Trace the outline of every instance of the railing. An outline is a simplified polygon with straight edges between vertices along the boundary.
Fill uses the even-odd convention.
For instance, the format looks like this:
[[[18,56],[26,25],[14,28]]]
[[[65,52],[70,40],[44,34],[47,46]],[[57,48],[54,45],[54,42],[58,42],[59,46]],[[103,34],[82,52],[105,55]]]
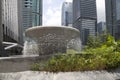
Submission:
[[[19,45],[21,44],[10,42],[3,42],[3,45],[7,45],[7,46],[3,48],[6,50],[10,49],[14,47],[19,47],[23,48],[23,46]]]

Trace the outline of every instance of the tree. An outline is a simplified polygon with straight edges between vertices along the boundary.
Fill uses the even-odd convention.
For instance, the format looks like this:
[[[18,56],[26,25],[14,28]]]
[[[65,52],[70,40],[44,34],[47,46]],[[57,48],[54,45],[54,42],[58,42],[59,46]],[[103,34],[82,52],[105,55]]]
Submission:
[[[100,34],[102,35],[93,36],[89,36],[88,39],[87,44],[87,48],[97,48],[103,46],[101,45],[105,45],[109,47],[110,46],[116,45],[118,41],[115,41],[114,37],[109,34]]]
[[[87,44],[87,48],[94,48],[99,47],[103,44],[101,44],[101,40],[99,36],[89,36],[88,39]]]

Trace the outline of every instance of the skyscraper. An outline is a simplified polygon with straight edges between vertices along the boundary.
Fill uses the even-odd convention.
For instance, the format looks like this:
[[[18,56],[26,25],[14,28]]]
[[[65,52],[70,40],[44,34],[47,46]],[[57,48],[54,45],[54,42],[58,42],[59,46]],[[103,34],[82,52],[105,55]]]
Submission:
[[[33,0],[32,3],[32,26],[37,26],[42,25],[42,0]]]
[[[33,26],[37,26],[42,25],[42,0],[23,0],[23,26],[25,31],[28,27],[29,28]]]
[[[61,20],[63,26],[72,26],[72,3],[70,2],[64,2],[62,6],[62,20],[61,18],[62,22]]]
[[[22,1],[20,0],[2,0],[2,20],[3,34],[3,40],[9,42],[16,42],[20,44],[24,44],[23,43],[22,39],[23,40],[22,35],[23,31],[22,33],[22,25],[18,25],[22,23],[22,16],[21,18],[22,15],[21,10],[22,12],[21,7],[21,5]]]
[[[9,42],[16,42],[20,44],[23,44],[24,33],[25,29],[29,28],[30,27],[35,26],[42,25],[42,0],[2,0],[2,6],[3,8],[2,10],[3,14],[2,12],[3,17],[2,15],[3,21],[2,20],[3,32],[3,36],[4,34],[3,40]]]
[[[23,29],[24,31],[28,28],[32,27],[32,0],[23,0],[22,8],[23,14],[22,13],[23,20],[23,24],[22,22],[23,26]]]
[[[104,34],[102,33],[106,32],[106,23],[104,22],[99,22],[97,25],[97,32],[100,34]]]
[[[24,33],[26,29],[27,29],[34,26],[38,26],[42,25],[42,0],[23,0],[23,7],[22,5],[23,17],[22,15],[23,19],[23,24],[22,22],[23,28],[23,36],[24,42],[26,40],[25,35]]]
[[[0,0],[0,56],[3,56],[4,52],[3,54],[3,44],[2,46],[3,38],[2,25],[2,0]]]
[[[106,23],[107,29],[110,34],[115,37],[116,41],[118,39],[120,39],[120,0],[105,0],[106,10]]]
[[[96,8],[96,0],[73,0],[73,27],[74,27],[80,30],[80,35],[82,42],[83,45],[87,44],[86,43],[85,39],[86,39],[88,38],[85,38],[89,36],[84,36],[84,35],[83,33],[87,31],[88,34],[85,34],[86,35],[90,35],[95,36],[96,32],[97,17]]]

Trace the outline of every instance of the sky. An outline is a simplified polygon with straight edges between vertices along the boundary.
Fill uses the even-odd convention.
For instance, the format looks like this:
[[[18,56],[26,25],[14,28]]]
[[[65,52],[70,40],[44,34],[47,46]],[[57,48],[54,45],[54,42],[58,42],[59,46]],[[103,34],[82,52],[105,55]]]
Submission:
[[[44,26],[51,25],[59,25],[60,27],[61,23],[61,18],[62,4],[64,2],[72,2],[72,0],[43,0],[43,24]],[[105,21],[105,3],[104,5],[105,1],[104,3],[105,0],[96,0],[97,10],[98,22],[103,21]]]

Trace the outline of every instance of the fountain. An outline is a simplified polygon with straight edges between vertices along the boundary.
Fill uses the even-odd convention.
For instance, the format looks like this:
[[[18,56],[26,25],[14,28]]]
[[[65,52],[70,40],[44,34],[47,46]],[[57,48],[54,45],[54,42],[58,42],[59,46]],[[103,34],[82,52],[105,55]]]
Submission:
[[[23,55],[17,56],[13,56],[0,58],[0,72],[11,72],[22,71],[29,70],[32,64],[38,61],[43,61],[48,59],[52,57],[53,53],[54,55],[57,54],[66,53],[67,51],[71,49],[77,51],[75,52],[79,52],[80,50],[81,45],[80,36],[79,30],[76,29],[71,27],[63,26],[38,26],[34,27],[27,29],[25,33],[26,37],[25,45],[24,46]],[[6,65],[10,65],[11,66],[6,66]]]
[[[27,43],[26,41],[25,47],[24,54],[28,54],[28,55],[32,54],[47,55],[55,53],[65,53],[68,48],[73,49],[77,51],[80,51],[80,44],[81,46],[80,39],[80,35],[79,30],[76,29],[71,27],[63,26],[36,26],[38,27],[33,27],[26,30],[25,34],[27,38]],[[27,50],[26,48],[27,46]],[[33,52],[30,52],[31,51]]]
[[[45,72],[29,71],[25,71],[30,69],[31,64],[39,60],[43,60],[45,58],[41,56],[46,56],[50,54],[59,53],[64,53],[69,49],[73,49],[77,51],[81,50],[80,49],[80,40],[79,31],[73,28],[65,27],[47,26],[45,27],[41,26],[39,27],[34,27],[26,30],[26,34],[27,40],[25,43],[24,50],[24,55],[28,55],[29,57],[12,57],[0,58],[0,80],[120,80],[120,69],[112,70],[114,71],[108,71],[110,72],[103,70],[105,71],[94,71],[76,72],[65,72],[53,73]],[[39,56],[30,56],[31,54],[36,55],[34,54],[39,54]],[[23,72],[18,72],[18,71],[22,71]],[[10,66],[7,66],[8,65]]]

